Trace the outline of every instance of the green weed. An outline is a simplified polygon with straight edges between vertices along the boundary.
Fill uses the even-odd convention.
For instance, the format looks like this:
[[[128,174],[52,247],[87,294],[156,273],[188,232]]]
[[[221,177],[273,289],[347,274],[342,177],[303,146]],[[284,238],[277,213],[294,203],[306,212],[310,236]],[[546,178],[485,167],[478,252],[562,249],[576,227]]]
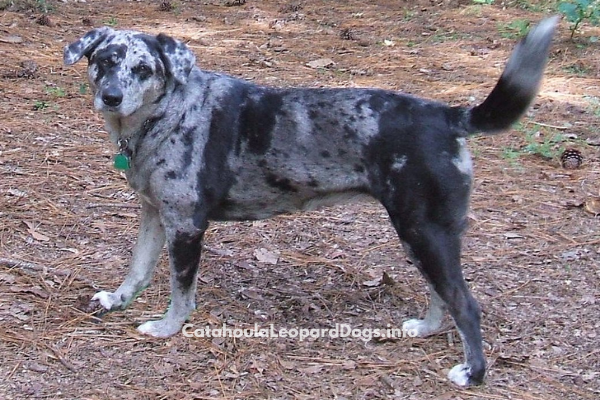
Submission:
[[[523,152],[534,155],[540,156],[547,159],[552,159],[560,157],[565,147],[561,145],[564,141],[564,135],[551,128],[544,128],[540,129],[532,128],[527,128],[520,124],[519,123],[521,132],[524,132],[524,138],[527,144],[523,148]]]
[[[565,148],[564,143],[566,137],[555,129],[546,127],[527,127],[523,124],[517,124],[515,129],[524,134],[525,145],[517,148],[513,146],[502,148],[502,158],[507,160],[514,166],[518,165],[518,161],[521,156],[527,154],[538,156],[549,160],[559,158]]]
[[[503,38],[512,39],[517,39],[525,36],[528,31],[530,26],[530,22],[526,20],[518,19],[510,22],[510,23],[499,25],[498,29],[500,33]]]
[[[589,111],[597,117],[600,118],[600,98],[595,96],[584,96],[584,100],[585,99],[588,101],[589,105],[588,107]]]
[[[0,10],[8,10],[18,12],[27,12],[31,11],[38,12],[45,14],[54,11],[54,7],[45,0],[0,0]]]
[[[33,108],[35,111],[39,111],[47,109],[49,107],[49,103],[45,101],[41,100],[35,101]]]
[[[558,11],[565,15],[566,19],[570,24],[569,29],[571,32],[571,39],[572,39],[582,23],[586,20],[593,25],[598,25],[600,22],[600,0],[569,0],[567,1],[560,1],[558,5]]]
[[[66,96],[66,92],[63,88],[56,86],[57,87],[52,86],[48,86],[45,88],[45,92],[50,95],[56,97],[64,97]]]
[[[111,17],[106,21],[106,25],[113,27],[117,26],[118,22],[116,18],[115,17]]]
[[[576,63],[562,68],[569,73],[580,76],[584,76],[590,73],[590,68],[580,63]]]
[[[514,167],[520,167],[519,159],[522,154],[521,150],[517,149],[513,147],[503,147],[502,152],[502,158],[508,161],[511,166]]]

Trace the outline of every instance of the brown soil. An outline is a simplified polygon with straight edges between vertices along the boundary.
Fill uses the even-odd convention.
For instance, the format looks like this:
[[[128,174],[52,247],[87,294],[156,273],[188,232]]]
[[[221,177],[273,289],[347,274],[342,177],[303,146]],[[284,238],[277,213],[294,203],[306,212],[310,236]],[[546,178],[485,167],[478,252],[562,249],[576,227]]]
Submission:
[[[168,273],[163,259],[154,282],[127,311],[109,314],[100,320],[85,312],[86,300],[99,289],[114,290],[125,275],[138,221],[138,202],[122,176],[110,166],[113,152],[99,116],[93,111],[83,62],[74,67],[62,66],[62,48],[94,26],[109,24],[153,33],[166,32],[189,43],[201,66],[275,86],[370,86],[393,89],[457,104],[474,104],[483,99],[495,83],[520,31],[515,21],[536,21],[549,12],[541,6],[535,11],[519,8],[520,1],[506,2],[507,7],[474,5],[468,1],[233,1],[171,1],[135,1],[39,2],[27,0],[3,3],[0,22],[0,238],[0,398],[329,399],[597,399],[600,395],[600,235],[598,227],[599,175],[600,51],[589,39],[600,32],[586,25],[573,42],[563,20],[541,93],[520,127],[500,136],[471,138],[476,174],[469,231],[464,244],[464,272],[482,307],[486,354],[490,367],[485,386],[461,390],[446,381],[447,370],[462,359],[461,345],[453,326],[430,338],[364,342],[354,338],[297,340],[288,338],[212,339],[177,337],[162,341],[140,336],[134,326],[161,315],[168,303]],[[199,285],[198,308],[190,320],[197,326],[268,327],[328,328],[339,322],[357,328],[398,327],[405,318],[424,313],[427,297],[424,281],[407,261],[380,205],[365,203],[251,223],[214,223],[208,232]],[[581,168],[567,171],[560,166],[560,146],[578,149],[585,159]],[[328,57],[336,64],[327,68],[309,68],[306,63]],[[39,3],[53,6],[46,18],[40,18]],[[279,255],[276,265],[263,262],[275,253]]]

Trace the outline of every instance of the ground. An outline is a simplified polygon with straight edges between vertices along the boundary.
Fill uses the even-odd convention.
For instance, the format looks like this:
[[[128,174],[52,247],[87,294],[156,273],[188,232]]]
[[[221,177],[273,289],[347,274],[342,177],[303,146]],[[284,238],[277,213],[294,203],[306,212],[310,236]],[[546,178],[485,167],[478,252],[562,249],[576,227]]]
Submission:
[[[595,40],[600,31],[584,24],[572,41],[566,20],[561,23],[540,94],[520,125],[502,135],[470,138],[476,174],[463,260],[465,275],[483,310],[483,332],[489,369],[485,385],[467,389],[456,388],[445,378],[448,370],[462,359],[461,343],[451,322],[434,337],[363,341],[358,338],[189,338],[179,335],[164,341],[138,335],[134,327],[163,313],[168,303],[168,275],[164,256],[153,284],[124,312],[115,312],[98,319],[87,311],[87,301],[98,289],[114,290],[125,275],[138,223],[138,202],[121,174],[110,166],[113,153],[100,118],[93,110],[83,62],[73,67],[62,66],[62,48],[95,26],[110,25],[153,33],[166,32],[189,43],[201,66],[272,86],[384,87],[455,104],[478,104],[492,88],[510,52],[528,24],[548,15],[551,2],[507,2],[489,5],[466,1],[213,1],[22,1],[3,1],[0,18],[0,256],[0,397],[4,399],[47,398],[288,399],[595,399],[600,396],[600,289],[599,176],[600,55]],[[332,328],[339,323],[362,329],[399,327],[404,319],[424,314],[427,300],[426,285],[399,246],[382,207],[374,203],[361,203],[252,223],[214,223],[208,232],[199,281],[198,309],[190,318],[195,328],[218,327]],[[564,148],[575,148],[584,158],[580,169],[564,169],[559,158]]]

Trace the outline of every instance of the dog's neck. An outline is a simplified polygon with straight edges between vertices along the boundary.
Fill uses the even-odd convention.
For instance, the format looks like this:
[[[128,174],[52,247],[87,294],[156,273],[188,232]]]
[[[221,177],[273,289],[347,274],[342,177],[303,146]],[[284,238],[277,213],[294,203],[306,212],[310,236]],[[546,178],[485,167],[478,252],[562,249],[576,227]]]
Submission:
[[[117,146],[119,142],[128,141],[135,141],[140,132],[142,132],[146,123],[155,113],[157,107],[155,106],[149,109],[139,110],[130,116],[122,116],[112,113],[105,113],[103,114],[105,121],[106,128],[109,133],[111,142]]]
[[[111,142],[116,146],[124,142],[129,142],[130,146],[136,143],[140,136],[144,134],[148,128],[148,123],[152,120],[160,116],[165,115],[165,111],[169,108],[170,102],[182,101],[178,96],[173,95],[169,102],[161,101],[157,103],[149,104],[143,106],[132,114],[128,116],[124,116],[114,113],[103,113],[106,128],[109,134]],[[167,87],[165,91],[173,91],[173,87]]]

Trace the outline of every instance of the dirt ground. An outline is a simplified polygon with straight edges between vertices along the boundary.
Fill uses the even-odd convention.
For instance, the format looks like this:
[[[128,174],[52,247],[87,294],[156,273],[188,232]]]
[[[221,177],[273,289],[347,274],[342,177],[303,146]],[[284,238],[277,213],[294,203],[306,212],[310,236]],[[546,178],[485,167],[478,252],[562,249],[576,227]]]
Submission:
[[[600,162],[599,158],[600,74],[599,30],[585,24],[572,41],[566,21],[562,21],[539,97],[522,123],[503,135],[470,139],[476,173],[469,230],[464,241],[464,272],[483,310],[483,331],[489,370],[485,385],[462,390],[449,383],[445,375],[462,357],[461,343],[452,324],[431,338],[366,341],[356,338],[189,338],[179,335],[165,341],[143,337],[134,330],[138,323],[161,316],[168,303],[168,274],[164,257],[153,284],[124,312],[111,313],[100,320],[86,312],[87,301],[98,289],[114,290],[125,275],[138,223],[138,202],[121,174],[111,167],[112,149],[99,116],[93,110],[83,62],[73,67],[62,66],[62,47],[94,27],[105,24],[155,33],[166,32],[189,43],[201,66],[270,85],[387,88],[458,104],[476,104],[489,93],[525,24],[549,14],[544,2],[510,2],[489,6],[467,1],[182,1],[48,1],[4,1],[0,19],[0,293],[0,398],[139,399],[594,399],[600,398],[600,228]],[[213,223],[208,233],[199,283],[198,308],[191,318],[195,328],[228,327],[331,328],[340,323],[359,328],[399,327],[404,319],[423,314],[428,298],[424,281],[402,253],[382,207],[374,203],[361,203],[252,223]],[[559,159],[563,148],[575,148],[584,156],[579,169],[564,169]],[[44,19],[39,8],[50,6]]]

